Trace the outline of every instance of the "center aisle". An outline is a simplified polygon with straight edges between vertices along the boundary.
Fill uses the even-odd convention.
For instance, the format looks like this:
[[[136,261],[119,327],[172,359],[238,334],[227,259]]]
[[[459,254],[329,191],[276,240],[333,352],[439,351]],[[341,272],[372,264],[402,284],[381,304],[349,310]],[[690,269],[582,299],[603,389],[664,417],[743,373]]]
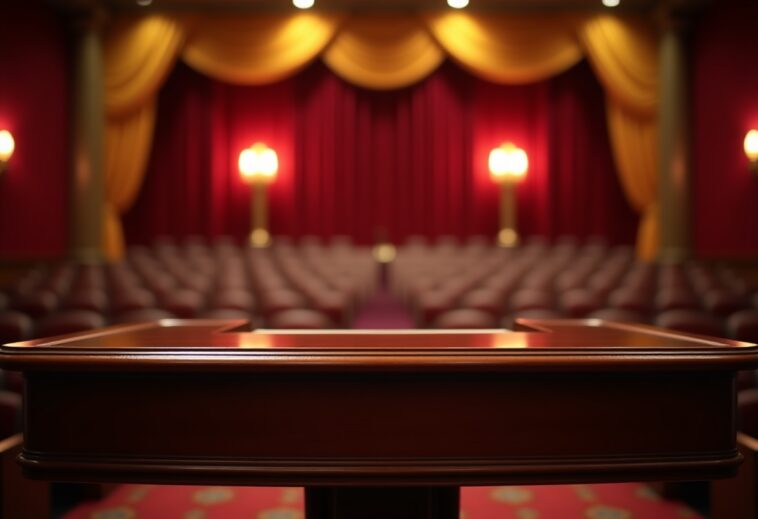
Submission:
[[[369,302],[362,307],[355,319],[353,325],[353,329],[407,329],[415,327],[412,317],[396,298],[389,292],[385,289],[381,289],[372,298]]]

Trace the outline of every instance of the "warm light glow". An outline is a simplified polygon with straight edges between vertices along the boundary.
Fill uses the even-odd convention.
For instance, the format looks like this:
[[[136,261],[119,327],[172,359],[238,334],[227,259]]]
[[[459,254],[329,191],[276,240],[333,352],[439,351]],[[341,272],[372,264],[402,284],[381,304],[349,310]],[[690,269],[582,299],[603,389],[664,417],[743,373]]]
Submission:
[[[148,6],[152,4],[152,0],[136,0],[137,5],[145,7],[146,6]]]
[[[602,0],[603,5],[607,7],[616,7],[620,4],[620,0]]]
[[[293,0],[293,5],[298,8],[301,9],[308,9],[314,6],[314,0]]]
[[[504,143],[499,147],[492,150],[489,156],[489,167],[492,178],[497,182],[509,181],[516,182],[523,180],[528,169],[528,158],[525,151],[517,147],[511,143]]]
[[[744,141],[744,151],[749,160],[754,163],[758,161],[758,130],[752,128],[746,135]]]
[[[246,182],[259,182],[270,183],[275,179],[278,168],[278,158],[276,152],[262,143],[257,143],[252,146],[244,150],[240,154],[238,164],[239,170],[241,175]]]
[[[15,147],[15,143],[14,139],[12,135],[9,131],[5,130],[0,130],[0,162],[6,162],[10,159],[13,154]]]
[[[453,8],[460,9],[464,8],[469,4],[469,0],[447,0],[448,5]]]
[[[383,243],[375,246],[373,250],[373,255],[376,261],[380,263],[387,264],[392,262],[396,257],[396,248],[392,244],[388,243]]]
[[[274,347],[272,339],[269,335],[260,334],[256,332],[250,333],[240,333],[236,335],[238,342],[238,347],[246,349],[266,349]]]
[[[499,333],[491,335],[492,341],[492,347],[500,349],[521,349],[529,347],[528,338],[528,334],[524,333]]]

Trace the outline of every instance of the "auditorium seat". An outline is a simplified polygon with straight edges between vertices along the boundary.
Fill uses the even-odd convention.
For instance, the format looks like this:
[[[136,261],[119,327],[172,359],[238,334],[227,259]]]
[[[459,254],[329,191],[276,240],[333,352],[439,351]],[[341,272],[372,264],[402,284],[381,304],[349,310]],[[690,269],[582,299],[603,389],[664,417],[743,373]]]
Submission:
[[[34,318],[40,318],[49,314],[59,306],[59,298],[53,291],[46,289],[23,295],[13,301],[13,308],[22,312]]]
[[[746,307],[745,300],[726,290],[715,288],[707,291],[703,298],[704,307],[710,312],[721,317],[726,317]]]
[[[255,307],[255,299],[249,291],[238,288],[228,288],[219,291],[215,294],[211,296],[211,300],[209,305],[211,309],[230,309],[243,311],[248,313],[253,311]]]
[[[726,333],[729,338],[754,343],[758,343],[758,310],[747,309],[734,313],[728,317],[726,325]]]
[[[242,310],[226,308],[216,309],[207,310],[200,315],[199,318],[210,319],[230,319],[237,320],[241,319],[252,322],[254,319],[254,314]]]
[[[140,288],[131,288],[114,291],[111,301],[111,310],[114,315],[122,314],[130,311],[154,308],[157,303],[155,296],[148,290]]]
[[[627,310],[619,308],[603,308],[590,313],[587,317],[589,318],[626,323],[633,323],[644,324],[649,323],[649,319],[642,313],[631,310]]]
[[[504,309],[505,297],[505,291],[495,289],[485,286],[486,287],[474,289],[463,295],[459,302],[460,308],[468,308],[486,312],[494,317],[499,317],[502,313]]]
[[[529,288],[515,291],[509,301],[509,308],[512,313],[516,313],[528,310],[550,310],[554,308],[553,297],[549,291]]]
[[[179,289],[170,292],[161,299],[160,304],[162,308],[180,318],[193,318],[198,316],[204,308],[204,298],[199,292],[188,289]]]
[[[655,303],[656,309],[660,312],[679,309],[686,310],[696,310],[701,307],[699,299],[693,294],[689,288],[676,285],[661,288],[655,296]]]
[[[172,319],[177,317],[175,315],[165,310],[156,308],[133,309],[116,315],[115,314],[113,321],[114,324],[120,324],[141,322],[156,321],[162,319]]]
[[[643,290],[631,288],[621,288],[611,293],[608,299],[610,307],[634,312],[645,315],[651,311],[651,295],[647,293]]]
[[[305,299],[301,294],[290,289],[281,288],[265,290],[260,292],[260,309],[265,318],[268,319],[277,313],[294,309],[301,309],[307,307],[307,303]]]
[[[349,327],[352,319],[352,313],[351,302],[348,296],[337,290],[323,289],[309,294],[309,299],[313,308],[323,313],[339,328]]]
[[[677,310],[670,310],[659,313],[655,316],[654,324],[661,327],[683,332],[716,337],[720,337],[724,335],[724,327],[722,321],[706,312],[699,310],[675,309]]]
[[[416,323],[417,326],[423,328],[428,326],[441,314],[449,310],[454,309],[455,302],[459,294],[443,287],[427,289],[418,296],[414,311]]]
[[[106,325],[106,319],[100,314],[86,310],[64,310],[50,315],[40,321],[36,331],[37,337],[44,337],[60,335],[100,328]]]
[[[559,297],[559,303],[565,314],[570,317],[577,318],[583,318],[600,307],[600,299],[595,293],[585,289],[575,288],[562,293]]]
[[[19,341],[28,339],[33,336],[34,328],[34,320],[29,316],[17,311],[9,310],[0,312],[0,344]]]
[[[498,328],[497,319],[491,314],[487,312],[479,310],[466,308],[447,311],[438,316],[433,322],[431,327],[441,329],[487,329]]]
[[[107,313],[108,307],[108,299],[106,293],[100,288],[77,288],[70,293],[65,299],[61,307],[67,310],[88,310],[103,314]]]
[[[334,327],[329,319],[322,313],[308,309],[291,309],[278,312],[270,317],[266,321],[266,327],[274,329],[328,329]]]

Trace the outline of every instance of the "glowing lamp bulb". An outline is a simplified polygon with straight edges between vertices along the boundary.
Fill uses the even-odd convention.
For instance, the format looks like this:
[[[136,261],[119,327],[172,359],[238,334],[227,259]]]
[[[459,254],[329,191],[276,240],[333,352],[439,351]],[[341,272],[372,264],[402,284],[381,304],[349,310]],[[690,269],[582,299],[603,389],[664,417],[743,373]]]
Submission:
[[[451,7],[456,9],[460,9],[464,8],[469,4],[469,0],[447,0],[448,5]]]
[[[492,150],[489,156],[489,167],[492,178],[497,182],[510,181],[519,181],[524,178],[528,169],[528,158],[524,150],[517,147],[511,143],[506,143]]]
[[[754,162],[758,161],[758,130],[752,128],[746,135],[744,141],[744,151],[746,155],[751,162]]]
[[[262,181],[268,183],[274,180],[278,169],[278,158],[276,152],[262,143],[257,143],[252,146],[242,151],[239,156],[238,165],[241,175],[247,182]]]
[[[10,159],[13,154],[15,147],[15,143],[14,139],[12,135],[9,131],[5,130],[0,130],[0,161],[6,162]]]
[[[307,9],[312,8],[315,2],[314,0],[293,0],[293,5],[298,8],[301,9]]]

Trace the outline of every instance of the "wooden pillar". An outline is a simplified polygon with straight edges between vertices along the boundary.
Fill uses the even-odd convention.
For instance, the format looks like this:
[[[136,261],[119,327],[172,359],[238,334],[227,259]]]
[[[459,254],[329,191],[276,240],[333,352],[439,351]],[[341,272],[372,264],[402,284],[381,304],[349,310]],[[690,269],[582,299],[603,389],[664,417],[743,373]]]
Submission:
[[[104,125],[103,58],[100,32],[105,15],[100,9],[92,8],[75,16],[74,26],[74,37],[72,101],[70,205],[70,227],[69,254],[73,260],[88,263],[97,263],[103,261],[104,174]]]
[[[691,237],[690,222],[691,139],[690,130],[690,102],[689,73],[687,49],[687,37],[689,14],[667,3],[659,12],[660,36],[659,59],[659,177],[658,181],[661,237],[659,259],[664,262],[679,262],[689,258]]]

